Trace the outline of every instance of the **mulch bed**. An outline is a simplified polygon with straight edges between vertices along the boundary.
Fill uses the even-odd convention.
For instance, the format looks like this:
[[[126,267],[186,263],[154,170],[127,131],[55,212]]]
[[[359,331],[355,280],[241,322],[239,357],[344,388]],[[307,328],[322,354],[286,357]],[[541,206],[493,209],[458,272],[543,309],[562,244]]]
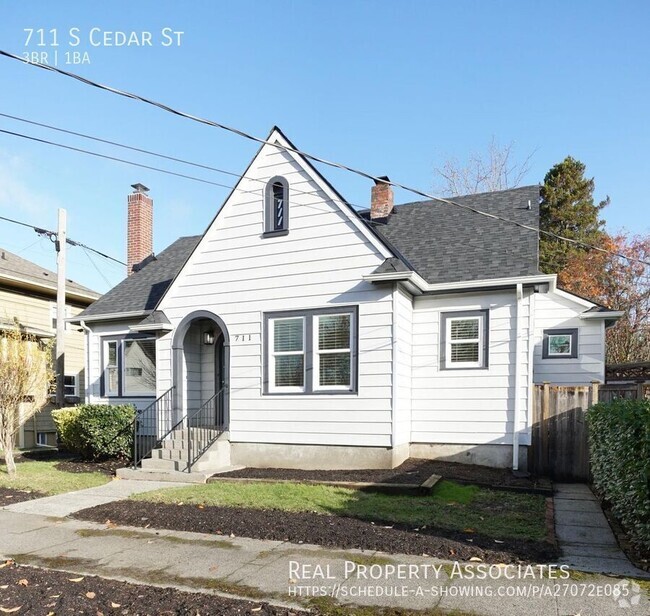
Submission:
[[[500,469],[481,466],[431,460],[408,459],[396,469],[336,470],[311,470],[247,468],[216,475],[210,481],[218,481],[220,477],[266,479],[281,479],[299,481],[338,481],[413,484],[419,485],[433,474],[441,475],[443,479],[498,488],[517,488],[534,491],[551,489],[550,483],[547,479],[532,477],[517,477],[508,469]]]
[[[122,468],[128,464],[125,460],[111,459],[96,461],[83,460],[77,456],[63,451],[45,450],[34,450],[22,453],[16,456],[16,463],[27,461],[60,461],[54,466],[59,470],[72,473],[87,473],[98,472],[110,476],[114,476],[116,469]]]
[[[334,548],[376,550],[392,553],[427,555],[446,559],[467,560],[476,556],[489,563],[546,562],[554,560],[558,555],[555,547],[549,543],[540,541],[506,539],[500,544],[490,537],[444,529],[423,527],[417,530],[406,524],[381,524],[352,518],[311,513],[224,507],[164,504],[139,501],[118,501],[79,511],[73,517],[103,523],[109,520],[114,524],[138,527],[147,527],[274,540],[313,544]]]
[[[0,569],[0,608],[4,613],[27,614],[87,614],[157,615],[190,615],[203,614],[267,616],[286,616],[305,613],[262,603],[231,599],[202,593],[183,592],[169,588],[164,588],[120,582],[93,576],[83,576],[38,568],[18,566],[14,563]],[[70,580],[84,578],[76,582]]]
[[[47,495],[38,492],[18,490],[11,488],[0,487],[0,507],[2,507],[16,503],[43,497]]]

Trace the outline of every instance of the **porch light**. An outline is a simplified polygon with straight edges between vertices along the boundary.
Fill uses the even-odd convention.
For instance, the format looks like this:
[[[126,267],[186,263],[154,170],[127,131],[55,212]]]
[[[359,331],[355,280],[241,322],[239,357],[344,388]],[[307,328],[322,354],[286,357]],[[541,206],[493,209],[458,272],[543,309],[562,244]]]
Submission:
[[[203,333],[203,341],[204,345],[213,345],[215,341],[214,331],[207,331]]]

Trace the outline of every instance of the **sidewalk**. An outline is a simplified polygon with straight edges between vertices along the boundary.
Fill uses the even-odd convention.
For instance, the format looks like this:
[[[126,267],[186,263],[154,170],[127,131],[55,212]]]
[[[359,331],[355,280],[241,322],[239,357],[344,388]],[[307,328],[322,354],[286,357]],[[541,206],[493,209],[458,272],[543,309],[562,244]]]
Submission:
[[[544,578],[485,580],[450,579],[453,563],[427,557],[386,554],[368,551],[327,549],[316,546],[174,531],[112,527],[71,519],[15,511],[16,505],[0,510],[0,557],[14,559],[20,563],[133,582],[176,587],[183,590],[223,593],[281,604],[308,606],[308,599],[315,589],[341,603],[421,609],[438,608],[491,616],[534,614],[633,615],[650,614],[650,602],[645,591],[632,588],[631,603],[623,612],[613,597],[603,595],[621,580],[592,575],[585,579],[551,580]],[[601,596],[589,595],[589,587],[601,588]],[[404,579],[398,577],[398,565],[403,565]]]
[[[635,567],[621,550],[597,499],[586,484],[555,484],[556,493],[554,497],[556,532],[562,553],[561,562],[581,571],[606,573],[619,576],[648,577],[646,572]]]

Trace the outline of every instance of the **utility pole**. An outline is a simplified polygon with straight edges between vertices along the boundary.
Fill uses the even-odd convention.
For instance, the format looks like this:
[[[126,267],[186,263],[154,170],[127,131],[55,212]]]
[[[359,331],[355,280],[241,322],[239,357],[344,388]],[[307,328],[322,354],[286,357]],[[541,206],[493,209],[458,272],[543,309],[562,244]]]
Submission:
[[[57,297],[56,310],[57,316],[56,339],[56,403],[59,408],[65,404],[64,389],[65,359],[66,295],[66,253],[67,239],[66,224],[67,214],[66,210],[61,208],[58,212],[58,226],[55,244],[57,255]]]

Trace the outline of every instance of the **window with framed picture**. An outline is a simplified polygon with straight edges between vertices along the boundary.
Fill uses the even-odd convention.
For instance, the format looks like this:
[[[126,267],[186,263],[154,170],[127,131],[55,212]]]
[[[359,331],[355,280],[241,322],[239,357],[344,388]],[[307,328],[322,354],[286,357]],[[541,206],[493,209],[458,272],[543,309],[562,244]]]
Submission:
[[[441,314],[440,343],[440,370],[467,369],[488,369],[489,327],[489,310],[484,310],[449,312]]]
[[[357,385],[357,311],[356,306],[332,309],[295,311],[265,315],[266,344],[264,393],[269,394],[312,394],[355,393]]]
[[[578,357],[578,328],[565,328],[563,329],[548,329],[543,331],[543,338],[542,359],[574,359]]]
[[[103,395],[110,397],[151,397],[156,395],[156,340],[152,337],[122,337],[103,339]]]

